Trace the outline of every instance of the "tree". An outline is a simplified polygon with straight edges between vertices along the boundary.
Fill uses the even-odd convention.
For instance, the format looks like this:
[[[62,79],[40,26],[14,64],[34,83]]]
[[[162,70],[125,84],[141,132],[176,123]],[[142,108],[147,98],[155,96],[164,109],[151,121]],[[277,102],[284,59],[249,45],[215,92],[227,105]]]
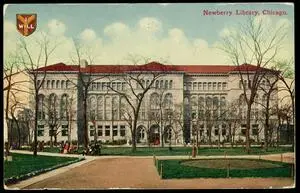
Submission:
[[[77,88],[78,101],[77,112],[77,120],[78,136],[78,140],[81,145],[82,141],[87,152],[89,143],[88,130],[88,113],[87,109],[88,105],[89,90],[94,82],[101,79],[105,77],[105,75],[101,76],[93,77],[93,69],[92,65],[94,61],[95,57],[90,47],[81,42],[77,39],[74,39],[74,52],[71,57],[71,62],[78,65],[77,80],[74,80],[69,77],[65,75],[66,79],[70,81],[73,85],[73,86]],[[83,134],[81,132],[83,127]],[[82,138],[83,135],[83,140]]]
[[[271,26],[262,19],[258,17],[250,17],[245,24],[240,24],[237,29],[222,39],[222,46],[220,47],[228,56],[231,61],[237,66],[236,70],[238,73],[242,87],[244,99],[247,105],[246,124],[246,151],[250,154],[250,138],[249,134],[250,128],[251,109],[261,81],[267,71],[266,69],[275,58],[281,48],[282,42],[286,36],[286,28],[284,24],[273,30]],[[254,64],[254,67],[249,65],[247,64]]]
[[[5,57],[5,60],[3,74],[3,87],[5,99],[5,106],[4,110],[5,114],[5,120],[6,126],[9,125],[10,117],[9,118],[10,113],[9,113],[11,106],[11,95],[15,93],[15,92],[19,92],[26,93],[25,89],[22,89],[21,85],[29,81],[25,80],[19,78],[18,79],[19,75],[24,74],[24,70],[20,65],[20,63],[16,54],[10,53],[9,55]],[[5,130],[5,125],[4,128]]]
[[[37,154],[37,131],[38,123],[39,103],[38,105],[39,100],[39,96],[42,85],[46,77],[46,69],[42,70],[37,70],[41,67],[46,67],[48,64],[49,58],[53,53],[59,44],[52,38],[47,34],[41,32],[39,37],[30,42],[24,38],[19,39],[18,46],[20,55],[20,62],[24,67],[26,72],[29,76],[33,86],[31,89],[33,96],[34,107],[35,111],[34,120],[34,142],[33,155],[36,156]],[[38,53],[34,52],[33,47],[38,48]]]
[[[142,58],[138,58],[134,56],[129,56],[130,61],[133,63],[133,68],[136,68],[136,71],[133,71],[122,74],[118,77],[109,81],[112,83],[116,81],[121,81],[125,83],[125,90],[123,91],[118,90],[110,85],[107,87],[112,91],[116,93],[126,101],[126,106],[131,109],[127,112],[128,120],[131,120],[130,127],[132,142],[132,151],[134,152],[136,151],[137,135],[137,122],[139,118],[140,110],[141,105],[146,94],[153,87],[154,83],[158,78],[162,76],[161,72],[155,71],[152,72],[148,71],[140,71],[137,65],[141,62]],[[144,59],[144,61],[148,61],[150,59]],[[150,81],[148,81],[149,84],[146,83],[146,79]]]
[[[265,137],[264,146],[265,150],[267,150],[270,142],[272,138],[272,128],[270,124],[270,120],[271,116],[275,114],[274,107],[276,108],[277,102],[277,98],[274,97],[277,93],[278,87],[277,89],[278,76],[276,71],[276,73],[272,72],[274,73],[267,73],[262,80],[262,82],[259,86],[259,90],[260,88],[263,92],[262,101],[261,103],[258,99],[255,103],[260,104],[262,108],[262,113],[264,117],[264,139]]]

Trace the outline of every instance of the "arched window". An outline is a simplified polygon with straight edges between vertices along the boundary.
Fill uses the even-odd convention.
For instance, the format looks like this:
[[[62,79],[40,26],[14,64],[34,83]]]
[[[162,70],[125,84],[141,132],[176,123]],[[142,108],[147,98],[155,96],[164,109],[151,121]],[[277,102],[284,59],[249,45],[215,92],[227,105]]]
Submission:
[[[219,105],[219,101],[218,97],[213,97],[213,109],[218,109]]]
[[[104,110],[103,101],[103,96],[99,96],[97,100],[97,119],[99,120],[103,120],[103,108]]]
[[[50,87],[50,80],[47,80],[46,87],[47,88],[49,89]]]
[[[204,97],[199,97],[199,118],[202,118],[204,116],[204,112],[205,106]]]
[[[173,105],[173,97],[171,93],[167,93],[165,96],[164,101],[164,107],[167,109],[171,109]]]
[[[200,82],[198,82],[198,90],[202,90],[202,83]]]
[[[63,79],[61,82],[61,89],[64,89],[65,87],[65,81]]]
[[[59,89],[60,87],[60,80],[56,80],[56,88]]]
[[[218,88],[216,89],[221,90],[221,82],[218,82]]]
[[[118,109],[119,105],[117,96],[113,96],[112,99],[112,116],[113,120],[117,120],[118,118]]]
[[[205,81],[203,84],[203,90],[206,90],[207,88],[207,83]]]
[[[57,98],[56,94],[52,93],[51,95],[50,93],[48,104],[48,120],[49,124],[53,126],[53,125],[57,124],[58,119],[59,119],[58,109],[57,105],[58,106]]]
[[[155,88],[158,89],[159,87],[159,81],[157,79],[155,83]]]
[[[51,88],[54,89],[55,87],[55,80],[52,80],[51,83]]]
[[[169,82],[169,89],[172,89],[173,85],[173,81],[171,79]]]
[[[61,112],[60,110],[61,114],[61,119],[64,120],[68,120],[68,96],[67,94],[63,94],[61,98],[61,106],[60,104],[61,108]]]
[[[217,85],[216,84],[218,83],[214,82],[213,83],[213,90],[214,90],[218,89],[216,87]]]
[[[70,85],[70,81],[68,79],[66,82],[66,88],[69,88]]]
[[[41,95],[38,95],[38,118],[39,120],[43,120],[45,119],[45,115],[44,108],[45,102],[44,104],[45,96],[43,94],[39,94]]]
[[[125,120],[126,114],[127,102],[125,98],[123,97],[121,97],[120,100],[120,118],[121,120]]]
[[[160,80],[160,89],[163,89],[163,80]]]
[[[210,97],[206,97],[206,107],[209,109],[213,108],[212,107],[212,98]]]
[[[208,90],[211,90],[212,84],[210,81],[208,84]]]
[[[159,109],[159,95],[156,93],[152,93],[150,97],[150,108],[151,110],[155,110]]]
[[[222,90],[225,90],[227,85],[226,81],[225,83],[224,81],[222,84]]]
[[[112,100],[110,96],[106,96],[105,99],[105,119],[107,120],[111,120],[112,118]]]
[[[168,89],[168,80],[165,80],[165,84],[164,89]]]
[[[223,95],[223,98],[222,96],[220,102],[220,106],[223,110],[226,106],[226,99]]]

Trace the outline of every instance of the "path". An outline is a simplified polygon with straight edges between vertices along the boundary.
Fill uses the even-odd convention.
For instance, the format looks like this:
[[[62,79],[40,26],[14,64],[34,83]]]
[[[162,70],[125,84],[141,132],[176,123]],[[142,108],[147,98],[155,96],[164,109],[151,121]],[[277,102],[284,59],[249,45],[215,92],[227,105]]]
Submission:
[[[279,188],[293,185],[293,179],[289,178],[247,178],[217,179],[208,178],[192,179],[181,179],[161,180],[153,163],[152,157],[128,157],[120,156],[116,157],[112,156],[101,156],[93,159],[92,161],[92,157],[88,158],[88,162],[72,168],[52,176],[41,179],[30,185],[21,187],[27,189],[52,188],[75,189],[95,189],[118,188],[140,188],[153,189],[157,188],[162,189],[175,189],[179,188],[190,189],[231,188]],[[264,158],[271,159],[280,159],[280,155],[265,155]],[[284,154],[284,157],[293,156],[289,154]],[[18,187],[17,184],[11,187]],[[179,158],[183,156],[175,156]]]

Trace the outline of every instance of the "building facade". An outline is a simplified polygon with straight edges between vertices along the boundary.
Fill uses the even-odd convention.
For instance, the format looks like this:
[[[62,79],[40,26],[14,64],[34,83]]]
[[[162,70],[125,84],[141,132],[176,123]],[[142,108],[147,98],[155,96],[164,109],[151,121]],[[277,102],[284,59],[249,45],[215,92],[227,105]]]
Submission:
[[[60,63],[38,69],[39,75],[38,85],[42,84],[39,98],[38,141],[49,141],[51,136],[55,135],[57,141],[83,140],[84,116],[87,115],[89,140],[114,141],[118,140],[131,141],[131,126],[133,122],[134,112],[131,105],[137,110],[139,97],[149,87],[141,102],[137,124],[137,142],[143,144],[151,143],[158,144],[162,142],[166,143],[179,144],[195,142],[207,143],[211,141],[212,143],[236,141],[244,141],[246,129],[246,115],[247,105],[244,94],[249,95],[253,77],[258,71],[258,67],[246,64],[239,66],[209,65],[166,65],[156,62],[140,65],[88,65],[86,61],[81,61],[81,65],[68,65]],[[265,76],[260,81],[256,94],[255,101],[252,106],[250,136],[253,141],[259,141],[264,140],[264,115],[267,98],[266,91],[273,76]],[[268,98],[270,109],[274,109],[278,101],[276,91]],[[276,116],[271,113],[270,120],[271,127],[275,127]],[[84,111],[84,104],[86,100],[87,112]]]

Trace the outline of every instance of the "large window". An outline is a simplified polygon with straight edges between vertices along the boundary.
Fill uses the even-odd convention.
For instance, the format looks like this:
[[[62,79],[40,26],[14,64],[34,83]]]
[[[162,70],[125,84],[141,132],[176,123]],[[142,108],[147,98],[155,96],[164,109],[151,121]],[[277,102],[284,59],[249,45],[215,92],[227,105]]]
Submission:
[[[95,132],[95,127],[92,125],[90,125],[90,136],[94,136]]]
[[[68,96],[67,94],[63,94],[61,100],[61,119],[64,120],[68,120]]]
[[[38,125],[37,132],[37,136],[44,136],[44,125]]]
[[[103,96],[99,96],[97,100],[97,119],[99,120],[103,120],[103,111],[104,107],[103,102]]]
[[[118,126],[117,125],[113,125],[113,136],[117,136],[118,134]]]
[[[111,97],[105,97],[105,116],[106,120],[111,120],[112,118],[112,104]]]
[[[110,127],[111,126],[107,125],[105,127],[105,136],[110,136]]]
[[[102,125],[98,125],[98,127],[97,125],[98,130],[97,134],[98,132],[98,136],[103,136],[103,126]]]
[[[118,112],[119,102],[117,96],[113,96],[112,99],[112,116],[113,120],[118,120]]]
[[[120,136],[124,137],[126,134],[126,129],[124,125],[121,125],[120,128]]]
[[[62,130],[61,133],[62,131],[62,136],[68,136],[68,125],[62,125],[61,128],[62,126]]]
[[[44,99],[45,99],[44,95],[40,94],[38,97],[38,118],[39,120],[43,120],[45,119],[44,104],[45,106]]]

